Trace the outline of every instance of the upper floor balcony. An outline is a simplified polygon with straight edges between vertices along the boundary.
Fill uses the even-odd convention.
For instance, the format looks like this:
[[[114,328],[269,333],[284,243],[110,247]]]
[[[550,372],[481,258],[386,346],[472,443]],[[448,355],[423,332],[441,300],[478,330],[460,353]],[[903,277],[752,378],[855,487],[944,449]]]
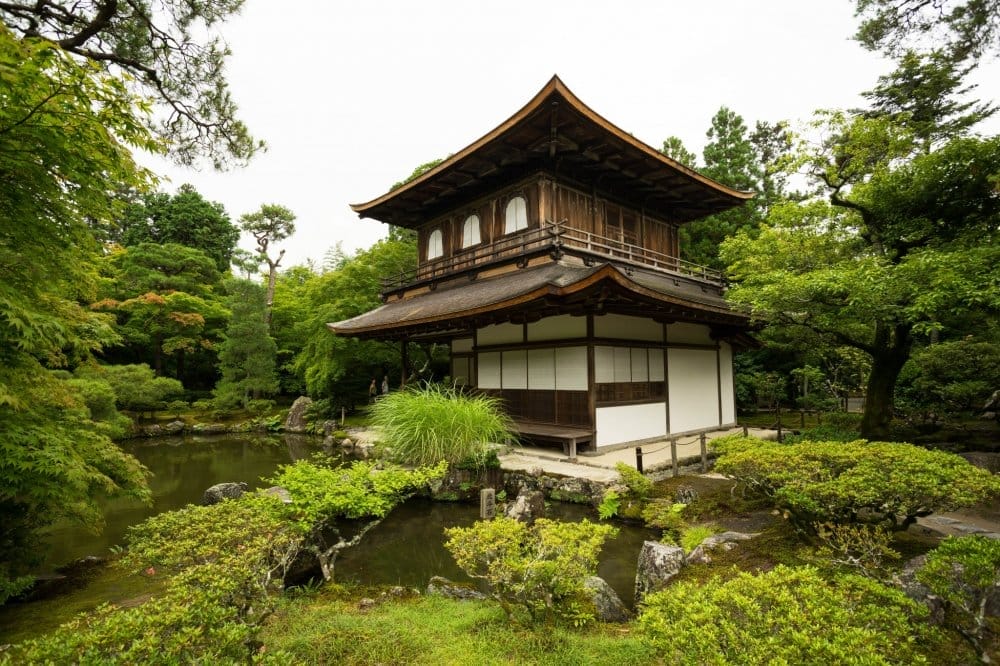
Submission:
[[[618,240],[569,226],[565,223],[545,221],[536,227],[469,248],[453,255],[422,262],[417,268],[382,280],[382,298],[408,289],[424,285],[431,285],[445,278],[467,275],[473,277],[484,269],[514,262],[524,265],[531,257],[549,255],[555,259],[565,256],[577,256],[586,263],[609,262],[626,267],[639,267],[665,273],[710,285],[721,291],[724,284],[722,273],[715,269],[699,265],[640,246],[622,239]]]

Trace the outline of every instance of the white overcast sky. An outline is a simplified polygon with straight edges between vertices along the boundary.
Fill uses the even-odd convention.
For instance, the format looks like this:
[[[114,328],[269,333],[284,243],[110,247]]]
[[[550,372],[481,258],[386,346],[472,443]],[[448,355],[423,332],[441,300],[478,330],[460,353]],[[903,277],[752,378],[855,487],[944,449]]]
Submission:
[[[724,104],[741,115],[751,129],[756,120],[806,120],[815,109],[860,107],[861,97],[891,65],[849,39],[856,29],[852,0],[777,0],[521,1],[336,2],[320,0],[249,0],[241,14],[220,29],[233,53],[226,73],[243,120],[269,148],[244,168],[224,173],[180,168],[157,160],[149,165],[168,180],[160,188],[171,192],[191,182],[206,198],[223,204],[233,220],[265,203],[281,203],[297,213],[297,233],[281,245],[287,252],[283,268],[321,257],[339,241],[347,252],[371,245],[388,230],[382,223],[359,219],[347,206],[376,198],[422,163],[459,151],[514,113],[555,74],[590,107],[616,125],[656,148],[671,134],[700,156],[712,115]],[[1000,68],[994,63],[978,72],[980,98],[1000,98]],[[1000,131],[995,120],[985,130]]]

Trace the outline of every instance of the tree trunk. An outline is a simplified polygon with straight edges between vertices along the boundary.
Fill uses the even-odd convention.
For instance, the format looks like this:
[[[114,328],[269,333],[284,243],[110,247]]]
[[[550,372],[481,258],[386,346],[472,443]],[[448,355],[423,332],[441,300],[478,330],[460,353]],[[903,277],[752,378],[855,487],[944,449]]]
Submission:
[[[871,440],[885,440],[889,437],[894,405],[894,389],[901,370],[910,355],[912,340],[910,327],[906,325],[891,326],[883,323],[877,323],[872,358],[872,367],[867,383],[863,417],[861,423],[861,437]]]
[[[162,370],[162,341],[161,336],[156,335],[154,339],[153,349],[154,353],[154,370],[155,376],[159,377],[163,375]]]
[[[272,309],[275,290],[277,271],[277,264],[269,262],[269,267],[268,283],[266,295],[265,312],[265,321],[269,331],[272,317]]]

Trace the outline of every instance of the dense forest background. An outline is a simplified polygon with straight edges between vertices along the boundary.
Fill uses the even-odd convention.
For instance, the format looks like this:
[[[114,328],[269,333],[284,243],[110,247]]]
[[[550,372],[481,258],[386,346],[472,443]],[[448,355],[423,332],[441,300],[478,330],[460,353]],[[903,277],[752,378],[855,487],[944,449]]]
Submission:
[[[133,149],[167,154],[184,164],[205,157],[220,168],[248,161],[261,145],[238,119],[219,67],[225,45],[201,41],[192,24],[225,20],[241,3],[165,3],[157,14],[140,2],[112,21],[96,0],[49,11],[39,5],[0,4],[0,509],[0,600],[18,587],[38,528],[66,516],[97,527],[100,520],[93,498],[102,495],[148,496],[144,469],[111,442],[146,413],[189,406],[266,413],[277,402],[305,394],[316,400],[318,417],[364,403],[371,378],[388,375],[394,388],[401,374],[399,346],[334,337],[324,326],[378,306],[381,279],[415,267],[414,237],[398,228],[373,246],[350,255],[332,247],[320,264],[284,266],[281,242],[295,232],[293,210],[270,202],[237,218],[187,185],[170,195],[132,156]],[[998,2],[955,2],[929,18],[923,4],[904,0],[858,0],[860,43],[893,57],[896,66],[865,94],[866,108],[818,111],[811,123],[795,127],[780,119],[746,120],[725,105],[706,124],[708,141],[700,158],[669,136],[662,152],[730,186],[759,193],[749,205],[687,225],[681,242],[684,259],[728,271],[731,302],[753,313],[764,348],[737,358],[737,400],[744,411],[772,405],[836,409],[848,395],[865,395],[862,435],[887,437],[894,417],[925,423],[972,415],[1000,385],[1000,247],[996,242],[1000,209],[1000,138],[976,134],[977,124],[996,113],[994,101],[977,99],[967,77],[983,58],[997,56]],[[441,381],[447,373],[443,350],[413,346],[410,373]],[[253,235],[256,252],[238,250],[240,231]],[[933,49],[914,39],[930,31],[936,34]]]

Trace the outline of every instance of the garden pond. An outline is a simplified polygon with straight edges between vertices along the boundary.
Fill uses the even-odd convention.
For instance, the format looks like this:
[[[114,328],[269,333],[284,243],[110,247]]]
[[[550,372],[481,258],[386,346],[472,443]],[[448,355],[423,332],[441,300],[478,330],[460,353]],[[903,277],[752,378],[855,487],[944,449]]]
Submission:
[[[48,549],[37,573],[45,580],[57,569],[87,556],[107,556],[111,548],[123,544],[127,528],[155,514],[200,502],[205,489],[219,482],[244,481],[252,488],[262,486],[261,478],[273,475],[279,465],[311,456],[320,450],[316,437],[292,435],[191,436],[128,441],[122,445],[153,472],[150,483],[154,498],[152,507],[124,499],[105,502],[106,529],[98,536],[71,525],[57,525],[48,532]],[[335,575],[338,582],[379,585],[399,585],[423,589],[432,576],[439,575],[458,581],[468,581],[443,546],[445,527],[470,525],[478,519],[478,505],[414,499],[397,508],[357,546],[342,552],[336,563]],[[76,614],[108,601],[121,604],[139,603],[155,590],[149,578],[126,574],[113,566],[72,566],[66,578],[35,600],[0,606],[0,646],[50,631]],[[653,530],[622,524],[618,537],[605,544],[598,572],[628,604],[632,600],[637,556],[643,541],[657,536]],[[547,508],[548,517],[566,520],[598,519],[592,507],[555,502]]]

